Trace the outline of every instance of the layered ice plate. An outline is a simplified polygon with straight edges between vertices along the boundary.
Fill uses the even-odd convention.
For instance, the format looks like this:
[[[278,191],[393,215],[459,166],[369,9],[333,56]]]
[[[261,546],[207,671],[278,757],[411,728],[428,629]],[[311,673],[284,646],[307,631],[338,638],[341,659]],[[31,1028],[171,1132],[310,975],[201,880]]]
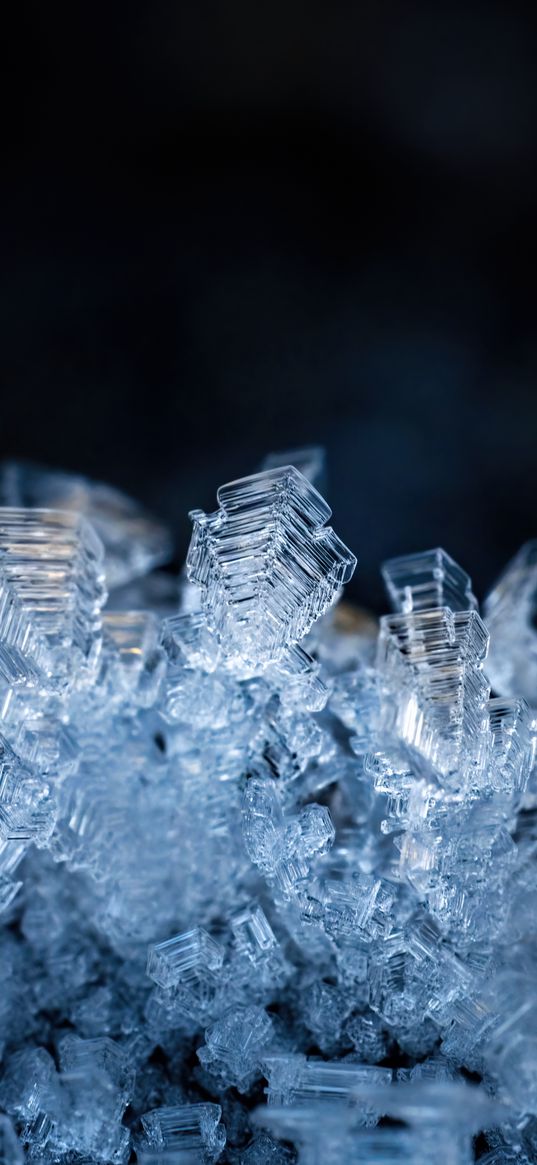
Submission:
[[[0,961],[0,1165],[293,1165],[341,1165],[341,1161],[425,1165],[436,1157],[453,1165],[528,1165],[537,1160],[537,893],[537,810],[534,630],[535,552],[526,546],[488,596],[481,617],[468,574],[441,548],[391,560],[382,568],[393,613],[383,615],[377,633],[337,605],[357,559],[328,523],[332,512],[316,488],[325,467],[321,449],[271,455],[260,472],[219,488],[215,512],[195,511],[186,573],[177,578],[156,571],[170,552],[170,536],[134,502],[89,480],[13,463],[0,472]]]

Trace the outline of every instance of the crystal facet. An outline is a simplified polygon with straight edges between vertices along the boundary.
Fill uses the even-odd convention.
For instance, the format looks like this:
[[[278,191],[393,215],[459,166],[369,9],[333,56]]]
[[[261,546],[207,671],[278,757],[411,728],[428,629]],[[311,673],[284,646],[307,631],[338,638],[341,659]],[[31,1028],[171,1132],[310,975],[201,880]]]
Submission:
[[[394,610],[377,625],[333,605],[356,560],[327,525],[330,509],[309,481],[321,470],[318,450],[303,450],[295,458],[304,473],[274,457],[261,473],[221,488],[215,515],[194,511],[187,581],[146,574],[162,556],[163,538],[127,504],[86,481],[17,466],[3,469],[3,498],[14,506],[0,511],[0,1165],[275,1165],[340,1165],[345,1162],[469,1165],[530,1165],[537,1160],[537,778],[534,550],[525,547],[488,599],[482,622],[467,574],[441,549],[390,561],[383,571]],[[109,584],[125,583],[105,605],[104,571]],[[25,502],[64,505],[64,510],[22,508]]]
[[[215,631],[226,655],[254,672],[261,666],[279,661],[287,649],[304,637],[314,621],[326,611],[335,598],[339,589],[352,575],[356,559],[326,523],[332,512],[319,494],[295,468],[284,466],[220,487],[218,494],[219,510],[209,516],[198,510],[191,513],[194,530],[188,558],[189,579],[200,587],[209,626]]]

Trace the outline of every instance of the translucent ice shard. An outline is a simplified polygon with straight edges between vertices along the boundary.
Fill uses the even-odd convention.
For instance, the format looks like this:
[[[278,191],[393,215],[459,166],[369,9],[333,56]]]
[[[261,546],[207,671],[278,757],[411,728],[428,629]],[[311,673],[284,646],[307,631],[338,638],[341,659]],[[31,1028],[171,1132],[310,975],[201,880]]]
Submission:
[[[110,486],[81,476],[62,472],[24,461],[7,461],[0,468],[0,500],[4,506],[46,508],[71,512],[86,517],[98,534],[105,548],[106,585],[111,589],[122,585],[167,561],[173,555],[170,533],[131,498]]]
[[[237,949],[247,957],[254,965],[262,961],[277,948],[277,940],[262,908],[257,904],[252,904],[235,914],[231,923]]]
[[[162,623],[161,640],[170,664],[208,672],[214,671],[219,663],[219,647],[214,635],[207,626],[206,621],[201,611],[171,616]]]
[[[385,616],[381,622],[377,663],[384,691],[384,727],[407,745],[416,762],[421,755],[445,779],[461,777],[468,767],[472,768],[488,743],[488,722],[486,711],[489,689],[483,670],[488,640],[486,629],[475,611],[453,612],[448,607],[404,615]]]
[[[56,1073],[53,1060],[44,1048],[30,1048],[14,1053],[7,1061],[0,1085],[0,1104],[10,1115],[22,1123],[31,1125],[45,1109],[51,1098]]]
[[[204,1165],[217,1160],[222,1153],[225,1143],[225,1130],[220,1120],[222,1113],[219,1104],[189,1104],[160,1108],[147,1113],[141,1118],[145,1136],[141,1146],[142,1149],[172,1150],[191,1155],[185,1159]]]
[[[89,1076],[99,1073],[106,1077],[109,1084],[109,1104],[119,1119],[132,1095],[134,1083],[134,1071],[130,1064],[128,1055],[117,1043],[106,1037],[90,1039],[81,1039],[73,1035],[66,1035],[59,1045],[60,1064],[63,1072]]]
[[[10,1059],[7,1071],[0,1087],[2,1104],[14,1115],[22,1127],[21,1138],[28,1147],[28,1159],[50,1162],[88,1160],[108,1165],[126,1165],[130,1151],[129,1130],[120,1123],[131,1090],[133,1074],[127,1065],[124,1053],[109,1039],[81,1040],[71,1034],[62,1041],[59,1048],[61,1071],[57,1072],[51,1056],[42,1048],[25,1051]],[[75,968],[71,959],[71,975]]]
[[[205,1031],[205,1046],[199,1048],[197,1053],[201,1063],[227,1087],[234,1086],[241,1092],[247,1091],[257,1076],[261,1076],[261,1063],[263,1055],[273,1035],[273,1025],[270,1017],[262,1007],[251,1006],[244,1008],[239,1008],[229,1012]]]
[[[33,840],[42,842],[50,836],[55,823],[55,806],[48,783],[36,772],[20,761],[7,742],[0,735],[0,839],[6,842],[28,842]]]
[[[339,589],[352,575],[356,560],[326,523],[332,512],[319,494],[295,468],[288,466],[269,471],[220,487],[218,493],[219,511],[209,515],[197,510],[191,513],[194,529],[188,557],[189,579],[200,586],[208,623],[215,632],[229,660],[251,672],[255,672],[280,659],[308,631],[312,624],[333,602]]]
[[[347,671],[335,677],[330,698],[330,708],[353,734],[349,741],[352,748],[358,755],[366,753],[373,745],[378,729],[379,707],[379,691],[376,672],[371,668],[363,668]]]
[[[300,644],[293,644],[279,660],[277,666],[269,670],[267,674],[279,690],[280,698],[284,704],[297,710],[303,708],[309,711],[321,711],[325,706],[328,696],[328,688],[321,678],[319,666],[303,648]]]
[[[108,686],[111,697],[128,697],[144,706],[153,705],[164,670],[164,656],[159,644],[160,629],[156,616],[150,611],[106,611],[103,615],[103,629],[106,675],[103,680]],[[106,651],[112,645],[113,651]]]
[[[4,508],[0,510],[0,639],[3,659],[7,662],[7,674],[10,679],[11,650],[15,651],[15,668],[22,657],[40,673],[56,682],[64,675],[71,681],[93,670],[100,648],[100,610],[104,600],[102,568],[102,545],[89,525],[75,514],[49,510],[24,510]],[[29,676],[30,682],[37,686],[39,680]]]
[[[321,885],[309,904],[313,911],[320,910],[326,932],[335,938],[344,939],[358,936],[367,941],[386,933],[390,926],[390,911],[393,905],[394,895],[393,886],[372,875],[355,873],[350,878],[328,878]],[[310,909],[306,907],[306,918]]]
[[[333,843],[335,832],[328,808],[315,804],[308,805],[295,815],[285,816],[276,782],[256,777],[248,781],[243,796],[243,835],[245,847],[251,859],[274,884],[282,897],[288,899],[301,892],[310,868],[317,855],[324,853]]]
[[[524,700],[513,698],[497,698],[489,700],[488,707],[491,741],[491,763],[489,772],[493,788],[498,791],[502,790],[510,794],[524,791],[528,781],[533,759],[532,731],[529,710]]]
[[[537,539],[524,545],[507,567],[484,602],[484,618],[490,634],[490,645],[486,669],[494,689],[501,696],[521,696],[533,707],[537,706]]]
[[[471,590],[471,579],[444,549],[438,548],[416,554],[394,558],[385,562],[382,568],[383,577],[394,610],[405,614],[437,608],[447,607],[454,611],[477,609],[477,601]]]
[[[348,994],[334,985],[317,980],[306,990],[302,1009],[303,1019],[309,1031],[314,1035],[316,1043],[323,1053],[328,1055],[336,1049],[341,1038],[343,1024],[351,1009],[351,1003]],[[382,1058],[382,1054],[372,1060]]]
[[[234,914],[231,920],[231,928],[234,940],[234,975],[242,974],[252,988],[252,992],[257,991],[253,984],[257,981],[260,991],[270,991],[283,984],[290,973],[291,969],[285,958],[281,947],[260,904],[252,903]]]
[[[223,960],[223,951],[219,945],[203,928],[199,927],[151,947],[148,956],[147,970],[150,977],[160,986],[166,988],[182,983],[187,984],[190,988],[199,987],[208,974],[211,979],[221,967]]]

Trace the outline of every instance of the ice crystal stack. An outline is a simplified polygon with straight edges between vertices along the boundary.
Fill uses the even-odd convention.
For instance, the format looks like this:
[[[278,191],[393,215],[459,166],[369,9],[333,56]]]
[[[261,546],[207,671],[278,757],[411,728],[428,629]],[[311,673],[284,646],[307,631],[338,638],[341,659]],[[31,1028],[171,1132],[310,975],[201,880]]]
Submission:
[[[160,570],[172,545],[163,527],[115,489],[34,466],[10,463],[0,470],[0,1039],[0,1165],[208,1165],[320,1165],[349,1161],[502,1165],[537,1162],[537,785],[535,769],[537,684],[535,606],[537,559],[533,543],[522,549],[485,602],[481,619],[468,575],[443,549],[391,560],[382,568],[392,611],[375,624],[337,602],[356,562],[329,524],[330,509],[315,488],[325,468],[321,449],[269,457],[260,473],[220,487],[216,512],[195,511],[187,568],[179,580]]]

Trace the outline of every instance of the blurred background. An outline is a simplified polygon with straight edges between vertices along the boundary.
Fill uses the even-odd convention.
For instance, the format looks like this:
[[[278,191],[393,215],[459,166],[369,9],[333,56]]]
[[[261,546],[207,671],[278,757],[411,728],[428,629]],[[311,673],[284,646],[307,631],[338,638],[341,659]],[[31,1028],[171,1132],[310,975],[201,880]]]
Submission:
[[[16,12],[16,38],[6,40],[8,95],[3,147],[0,364],[2,371],[1,455],[31,458],[105,479],[142,499],[174,527],[180,557],[189,539],[188,508],[213,508],[217,484],[253,471],[267,451],[324,443],[329,457],[329,496],[337,531],[359,556],[352,598],[378,610],[384,605],[377,566],[388,555],[443,544],[470,572],[480,596],[521,541],[536,535],[537,337],[535,328],[537,80],[533,28],[514,0],[346,3],[154,0],[134,3],[27,7]]]

